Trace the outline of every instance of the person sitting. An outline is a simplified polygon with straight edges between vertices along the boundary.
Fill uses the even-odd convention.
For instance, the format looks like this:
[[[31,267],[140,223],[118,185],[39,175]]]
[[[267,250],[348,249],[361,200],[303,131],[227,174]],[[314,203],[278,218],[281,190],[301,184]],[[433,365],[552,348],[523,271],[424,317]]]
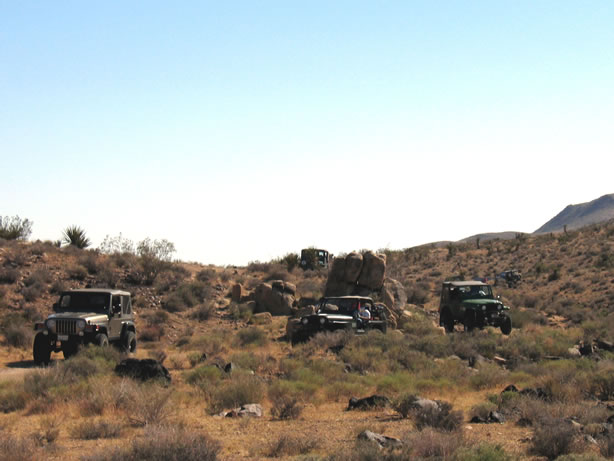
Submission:
[[[358,319],[360,323],[363,327],[371,320],[371,314],[366,304],[360,304],[358,310]]]

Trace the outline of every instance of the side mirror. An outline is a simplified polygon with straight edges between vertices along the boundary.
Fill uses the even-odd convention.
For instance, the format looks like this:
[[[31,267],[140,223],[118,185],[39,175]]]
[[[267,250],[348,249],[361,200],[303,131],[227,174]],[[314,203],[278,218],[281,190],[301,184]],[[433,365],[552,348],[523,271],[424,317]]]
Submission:
[[[59,312],[60,305],[59,302],[57,302],[53,304],[53,311],[55,312]]]

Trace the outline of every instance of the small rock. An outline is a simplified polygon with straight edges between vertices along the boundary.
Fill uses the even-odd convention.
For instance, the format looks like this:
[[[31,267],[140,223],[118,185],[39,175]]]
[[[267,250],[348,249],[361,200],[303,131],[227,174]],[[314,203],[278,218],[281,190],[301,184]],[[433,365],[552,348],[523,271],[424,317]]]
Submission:
[[[354,410],[368,410],[376,408],[381,408],[390,405],[390,400],[388,397],[380,395],[372,395],[372,396],[359,399],[352,397],[349,401],[347,411]]]
[[[358,440],[365,440],[377,443],[381,448],[396,447],[401,446],[402,442],[396,438],[390,437],[367,430],[365,430],[358,435]]]

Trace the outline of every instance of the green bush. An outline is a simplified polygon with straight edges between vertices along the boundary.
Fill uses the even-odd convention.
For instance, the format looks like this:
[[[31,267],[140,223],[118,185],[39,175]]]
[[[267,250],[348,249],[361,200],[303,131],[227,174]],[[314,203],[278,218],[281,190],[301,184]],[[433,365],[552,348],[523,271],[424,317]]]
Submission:
[[[318,441],[303,436],[289,435],[285,434],[280,436],[277,440],[273,441],[266,452],[266,456],[275,458],[282,457],[294,456],[308,453],[318,446]]]
[[[470,448],[463,448],[458,451],[455,456],[455,461],[512,461],[513,458],[509,455],[505,453],[504,449],[500,446],[483,443]]]
[[[259,378],[251,374],[234,372],[230,378],[222,381],[210,392],[208,411],[213,414],[219,413],[223,410],[235,408],[245,404],[254,403],[261,403],[265,392],[265,385]]]
[[[553,460],[560,456],[565,455],[570,453],[574,444],[575,430],[572,425],[562,420],[550,419],[552,420],[544,421],[535,430],[531,449],[533,453],[547,458]]]

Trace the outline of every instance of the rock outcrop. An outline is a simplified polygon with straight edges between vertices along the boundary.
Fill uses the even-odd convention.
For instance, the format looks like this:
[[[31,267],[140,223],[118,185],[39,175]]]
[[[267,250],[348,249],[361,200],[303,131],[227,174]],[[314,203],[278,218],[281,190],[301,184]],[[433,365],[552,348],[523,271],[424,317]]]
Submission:
[[[256,312],[268,312],[274,315],[290,315],[292,312],[292,308],[295,304],[296,300],[295,301],[296,286],[291,283],[278,280],[268,283],[262,283],[256,287],[251,296],[256,305]]]
[[[370,251],[363,254],[353,252],[344,257],[338,257],[334,260],[330,270],[325,290],[325,296],[338,296],[357,295],[366,296],[374,292],[378,292],[382,289],[384,282],[386,266],[386,257],[382,254],[376,254]]]

